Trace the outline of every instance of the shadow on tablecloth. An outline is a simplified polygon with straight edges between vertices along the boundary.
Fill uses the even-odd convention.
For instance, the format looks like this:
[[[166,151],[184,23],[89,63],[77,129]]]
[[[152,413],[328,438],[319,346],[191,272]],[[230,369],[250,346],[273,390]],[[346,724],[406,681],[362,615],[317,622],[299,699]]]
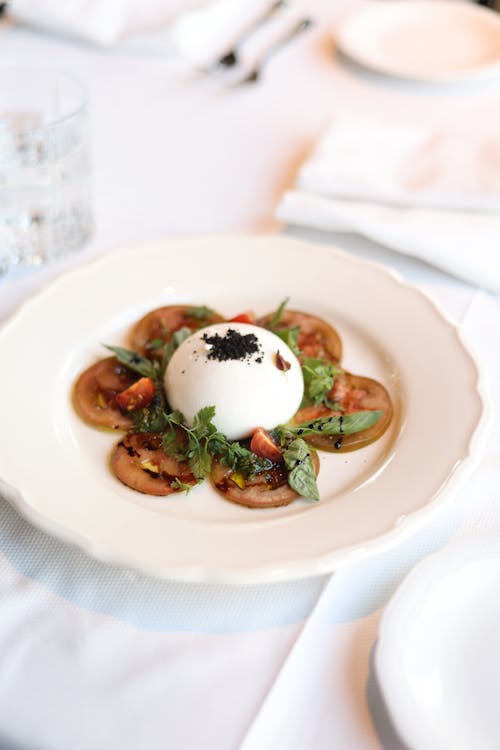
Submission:
[[[307,617],[317,600],[325,582],[325,576],[289,582],[242,586],[223,584],[189,583],[158,579],[133,570],[112,565],[92,558],[78,548],[62,542],[38,529],[23,519],[4,497],[0,496],[0,552],[18,572],[81,608],[110,615],[140,628],[171,632],[197,631],[206,633],[249,632],[277,627],[302,621]]]

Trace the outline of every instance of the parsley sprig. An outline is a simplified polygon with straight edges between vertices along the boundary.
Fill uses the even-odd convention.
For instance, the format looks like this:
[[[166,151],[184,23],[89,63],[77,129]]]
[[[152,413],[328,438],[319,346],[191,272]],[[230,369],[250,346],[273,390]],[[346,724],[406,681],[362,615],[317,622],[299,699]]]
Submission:
[[[324,404],[329,408],[334,408],[334,403],[327,397],[333,387],[335,377],[341,373],[341,370],[328,360],[310,357],[304,357],[301,364],[304,381],[304,398],[301,406],[312,404],[316,406]]]
[[[160,407],[152,405],[147,408],[139,410],[134,421],[134,428],[139,432],[157,432],[162,434],[162,446],[166,453],[177,460],[187,460],[196,479],[200,482],[209,475],[214,457],[218,458],[222,463],[246,477],[252,476],[268,469],[273,465],[271,461],[261,458],[237,441],[230,441],[214,426],[215,406],[210,406],[200,409],[193,420],[193,425],[189,428],[183,415],[178,411],[168,412]]]
[[[199,410],[193,421],[191,429],[184,424],[180,425],[187,435],[187,442],[188,446],[186,455],[194,475],[199,480],[206,478],[211,471],[213,458],[218,457],[223,464],[240,473],[246,477],[257,474],[271,467],[273,462],[259,457],[236,441],[230,441],[214,426],[215,406],[208,406]]]

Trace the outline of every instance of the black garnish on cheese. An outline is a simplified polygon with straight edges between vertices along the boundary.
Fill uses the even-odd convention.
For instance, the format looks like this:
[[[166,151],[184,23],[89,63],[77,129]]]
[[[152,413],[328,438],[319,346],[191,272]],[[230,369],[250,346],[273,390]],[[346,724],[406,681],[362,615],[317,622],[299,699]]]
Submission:
[[[202,339],[211,347],[206,355],[208,359],[218,361],[237,360],[242,361],[246,360],[251,361],[254,354],[262,355],[258,338],[252,333],[246,334],[242,334],[230,327],[222,337],[217,333],[213,335],[203,334]],[[253,361],[260,363],[262,362],[262,356],[258,356]]]

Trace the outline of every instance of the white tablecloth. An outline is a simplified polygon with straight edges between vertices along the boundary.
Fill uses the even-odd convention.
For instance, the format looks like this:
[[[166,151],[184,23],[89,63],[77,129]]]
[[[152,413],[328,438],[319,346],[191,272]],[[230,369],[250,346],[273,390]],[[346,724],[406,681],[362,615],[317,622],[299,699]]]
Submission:
[[[236,750],[401,749],[382,703],[371,661],[381,611],[398,582],[419,559],[462,535],[500,530],[500,436],[497,422],[484,461],[461,495],[413,537],[368,561],[361,561],[332,576],[282,584],[250,587],[164,582],[101,563],[29,526],[3,499],[0,506],[0,747],[33,750],[121,750],[166,748]],[[82,255],[38,272],[17,272],[0,282],[0,318],[61,269],[121,245],[181,235],[234,231],[280,231],[272,213],[279,197],[331,113],[342,107],[361,113],[384,113],[403,123],[415,120],[446,124],[459,119],[477,133],[496,128],[500,113],[500,87],[490,84],[439,89],[386,81],[336,60],[328,29],[352,2],[311,2],[322,21],[269,62],[259,86],[226,89],[222,83],[194,72],[176,56],[105,52],[22,29],[0,25],[0,63],[49,64],[71,71],[87,83],[92,103],[94,176],[97,231]],[[487,365],[492,383],[500,380],[500,305],[498,299],[412,260],[354,237],[299,233],[313,241],[332,242],[354,253],[386,262],[432,294],[463,327]]]

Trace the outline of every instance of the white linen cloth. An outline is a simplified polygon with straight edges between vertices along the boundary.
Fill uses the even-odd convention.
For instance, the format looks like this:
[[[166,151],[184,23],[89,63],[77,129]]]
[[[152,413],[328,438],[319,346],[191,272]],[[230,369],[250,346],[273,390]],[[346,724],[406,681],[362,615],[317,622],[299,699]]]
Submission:
[[[179,750],[266,750],[270,746],[285,750],[400,750],[377,694],[370,658],[381,610],[402,575],[423,557],[454,538],[484,530],[500,533],[500,439],[498,420],[483,463],[460,496],[413,536],[378,557],[351,565],[335,576],[275,586],[243,587],[164,583],[95,561],[26,524],[4,500],[0,501],[0,749],[5,750],[138,750]],[[472,133],[483,123],[497,123],[500,117],[499,86],[436,97],[434,89],[414,96],[395,86],[374,86],[370,79],[352,75],[327,51],[326,34],[340,11],[356,6],[354,0],[308,0],[325,18],[302,43],[289,46],[266,67],[266,78],[259,87],[228,90],[207,77],[185,76],[183,67],[138,56],[113,55],[6,24],[0,32],[2,62],[60,66],[83,80],[91,93],[97,232],[85,257],[117,247],[181,235],[276,229],[270,214],[293,164],[318,132],[332,108],[356,106],[419,123],[425,117],[435,123],[468,122]],[[424,264],[391,254],[358,237],[328,236],[328,242],[398,268],[412,282],[421,283],[465,329],[489,366],[492,383],[499,381],[498,301],[437,272]],[[31,272],[15,272],[0,282],[0,318],[57,273],[53,266]],[[23,451],[31,448],[23,431]]]
[[[500,292],[500,137],[474,137],[452,131],[394,126],[366,118],[344,115],[336,118],[299,171],[294,189],[286,192],[277,208],[277,217],[287,223],[330,231],[354,232],[397,251],[418,257],[458,277]]]
[[[128,35],[141,33],[151,28],[169,24],[178,14],[201,4],[207,0],[63,0],[14,0],[9,5],[9,12],[15,20],[43,30],[66,36],[76,37],[102,45],[109,45]]]

